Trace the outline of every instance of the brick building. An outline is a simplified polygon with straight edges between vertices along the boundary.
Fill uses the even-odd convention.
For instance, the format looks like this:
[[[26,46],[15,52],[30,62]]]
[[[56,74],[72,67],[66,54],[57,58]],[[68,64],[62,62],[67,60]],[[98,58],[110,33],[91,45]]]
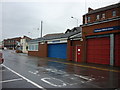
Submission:
[[[116,4],[100,8],[95,10],[90,8],[88,9],[88,13],[84,15],[83,16],[82,34],[84,36],[82,36],[84,41],[83,50],[84,55],[82,60],[83,62],[92,63],[103,64],[115,66],[120,66],[120,3],[118,3]]]
[[[71,36],[75,35],[81,32],[78,26],[78,28],[77,28],[72,29],[74,30],[70,30],[68,31],[67,29],[66,33],[55,34],[51,34],[47,35],[42,38],[35,39],[30,41],[28,44],[29,48],[28,55],[43,57],[58,58],[64,59],[68,59],[69,61],[70,54],[69,49],[70,51],[70,46],[71,44],[67,42],[69,42],[68,38]]]
[[[4,39],[4,47],[6,47],[8,49],[15,49],[18,44],[20,44],[21,37],[18,37],[14,38]]]

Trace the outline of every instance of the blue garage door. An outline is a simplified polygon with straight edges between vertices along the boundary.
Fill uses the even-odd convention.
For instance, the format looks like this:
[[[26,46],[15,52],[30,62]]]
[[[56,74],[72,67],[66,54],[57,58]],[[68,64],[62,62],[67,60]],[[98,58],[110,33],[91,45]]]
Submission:
[[[52,44],[48,45],[48,57],[57,58],[66,59],[67,55],[67,51],[66,53],[67,49],[67,44]]]

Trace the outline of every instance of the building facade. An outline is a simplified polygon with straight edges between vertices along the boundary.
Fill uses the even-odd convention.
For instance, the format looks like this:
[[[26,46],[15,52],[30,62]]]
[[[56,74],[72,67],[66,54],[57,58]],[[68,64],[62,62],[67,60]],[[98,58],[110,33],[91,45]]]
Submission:
[[[68,32],[68,31],[65,33],[47,35],[45,37],[41,38],[40,38],[33,40],[30,41],[28,46],[29,46],[30,49],[30,47],[32,44],[33,43],[38,45],[38,49],[36,52],[35,50],[33,51],[29,49],[29,52],[28,50],[28,55],[43,57],[56,58],[64,59],[68,59],[69,55],[70,55],[68,51],[69,47],[68,39],[69,37],[74,35],[78,33],[80,33],[80,29],[78,28],[76,29],[75,29],[72,31]]]
[[[26,36],[23,36],[20,41],[20,43],[21,49],[23,53],[28,53],[28,41],[32,39]]]
[[[84,41],[83,49],[84,52],[83,61],[89,63],[104,64],[114,66],[120,66],[120,33],[120,3],[118,3],[113,5],[112,5],[97,9],[94,10],[90,8],[88,9],[88,13],[84,15],[83,16],[82,34],[82,37]]]
[[[15,38],[5,39],[3,40],[4,44],[4,47],[8,49],[16,49],[17,46],[21,44],[20,43],[21,37],[17,37]]]

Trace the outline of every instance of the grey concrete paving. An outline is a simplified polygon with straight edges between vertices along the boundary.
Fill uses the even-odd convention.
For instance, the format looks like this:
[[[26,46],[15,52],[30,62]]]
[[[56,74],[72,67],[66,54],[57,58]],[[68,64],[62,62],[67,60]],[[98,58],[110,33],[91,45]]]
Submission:
[[[45,88],[96,88],[105,90],[103,89],[106,88],[120,88],[120,72],[116,72],[101,70],[94,69],[86,67],[82,67],[74,65],[61,63],[46,59],[42,58],[35,57],[29,56],[22,54],[18,54],[13,52],[15,51],[7,50],[5,51],[3,51],[5,60],[4,65],[15,71],[21,75],[28,78],[29,79],[35,83]],[[8,76],[7,78],[11,77],[12,78],[17,77],[13,75],[14,76]],[[22,84],[22,82],[20,81],[16,84]],[[15,83],[10,83],[10,87],[13,84]],[[7,87],[6,85],[3,86]],[[7,73],[4,74],[7,75]]]

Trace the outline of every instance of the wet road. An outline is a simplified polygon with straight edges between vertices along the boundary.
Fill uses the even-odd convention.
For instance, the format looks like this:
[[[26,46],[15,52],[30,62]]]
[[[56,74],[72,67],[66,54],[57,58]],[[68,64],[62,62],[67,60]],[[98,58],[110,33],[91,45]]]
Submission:
[[[24,54],[17,54],[10,50],[9,51],[7,50],[8,51],[3,51],[5,60],[4,65],[6,68],[6,69],[10,70],[9,69],[18,74],[19,74],[19,78],[21,78],[25,77],[25,80],[30,80],[32,83],[29,84],[33,86],[26,85],[27,88],[41,88],[39,87],[48,88],[99,88],[104,90],[104,88],[120,88],[120,72],[116,72],[101,70],[94,69],[85,67],[81,67],[79,66],[55,62],[54,61],[42,58],[28,56]],[[3,82],[4,89],[6,86]],[[12,86],[15,87],[15,85]],[[8,85],[11,86],[13,85]],[[4,76],[3,77],[4,79]],[[20,77],[21,76],[23,77]]]

